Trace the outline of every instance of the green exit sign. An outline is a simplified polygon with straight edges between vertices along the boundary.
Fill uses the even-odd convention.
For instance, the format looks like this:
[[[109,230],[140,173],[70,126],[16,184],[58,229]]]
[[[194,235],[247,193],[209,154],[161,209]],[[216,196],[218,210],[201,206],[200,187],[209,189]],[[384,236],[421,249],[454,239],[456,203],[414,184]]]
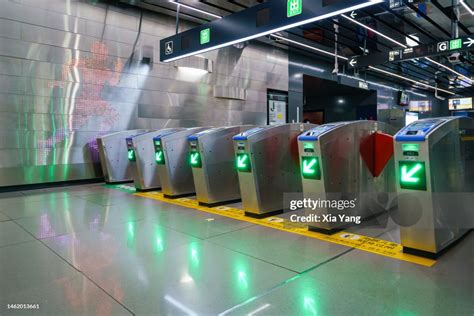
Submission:
[[[128,160],[131,161],[135,162],[136,160],[135,152],[134,149],[129,149],[128,152]]]
[[[165,159],[163,150],[157,150],[155,153],[155,160],[157,164],[164,165],[165,163]]]
[[[399,164],[400,186],[402,189],[415,190],[426,191],[427,187],[426,180],[425,162],[409,161],[400,161]]]
[[[302,13],[302,1],[304,0],[287,0],[287,17],[292,17],[298,15]]]
[[[210,42],[211,34],[210,28],[206,28],[206,29],[200,31],[200,44],[202,45]]]
[[[190,164],[191,166],[197,168],[202,168],[202,164],[201,157],[199,152],[191,152],[190,155],[190,160],[189,158]]]
[[[301,164],[301,169],[303,178],[307,179],[320,180],[321,178],[321,169],[318,157],[304,156],[306,157],[302,157]]]
[[[236,157],[236,167],[238,171],[243,172],[251,172],[251,165],[250,158],[249,154],[245,153],[238,153]]]
[[[450,41],[450,50],[454,50],[461,49],[462,47],[462,39],[455,39]]]

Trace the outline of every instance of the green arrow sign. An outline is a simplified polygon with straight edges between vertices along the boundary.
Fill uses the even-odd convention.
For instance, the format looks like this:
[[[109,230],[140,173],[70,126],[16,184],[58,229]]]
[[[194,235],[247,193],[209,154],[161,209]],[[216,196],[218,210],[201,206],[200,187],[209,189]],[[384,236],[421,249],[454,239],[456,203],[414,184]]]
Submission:
[[[424,162],[408,161],[399,161],[400,179],[400,187],[404,189],[417,190],[426,190],[426,179],[425,164]]]
[[[306,157],[302,157],[302,172],[303,178],[308,179],[320,180],[321,178],[321,171],[319,163],[319,159],[320,158],[316,157],[304,156]]]
[[[136,161],[135,153],[134,149],[129,149],[128,152],[128,160],[131,161]]]
[[[236,162],[237,170],[243,172],[251,172],[251,168],[250,159],[249,155],[246,153],[241,153],[237,154]]]
[[[159,150],[155,152],[155,160],[157,164],[165,164],[164,154],[162,150]]]
[[[190,155],[190,163],[192,167],[200,168],[202,167],[201,158],[199,152],[192,152]]]

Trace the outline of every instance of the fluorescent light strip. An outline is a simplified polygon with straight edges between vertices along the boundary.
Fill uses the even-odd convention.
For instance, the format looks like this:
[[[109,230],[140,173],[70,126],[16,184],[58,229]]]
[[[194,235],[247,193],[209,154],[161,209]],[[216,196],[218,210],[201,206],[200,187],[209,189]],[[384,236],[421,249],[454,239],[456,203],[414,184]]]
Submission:
[[[426,59],[432,63],[433,63],[450,71],[454,73],[460,77],[465,81],[470,84],[474,83],[473,82],[470,78],[460,73],[455,70],[450,68],[445,65],[435,61],[428,57],[425,57],[425,59]]]
[[[259,33],[243,38],[206,48],[179,56],[163,60],[163,62],[169,62],[174,61],[179,59],[214,50],[235,44],[271,34],[277,32],[282,31],[310,23],[336,16],[346,12],[356,10],[370,6],[379,3],[383,2],[385,0],[371,0],[364,3],[329,13],[309,19],[287,25],[267,31]],[[183,4],[177,3],[181,5]]]
[[[348,58],[343,56],[337,55],[331,52],[326,51],[312,46],[286,38],[278,35],[272,34],[271,36],[287,42],[292,43],[299,46],[309,49],[328,55],[335,57],[337,56],[337,57],[347,61],[349,59]]]
[[[341,16],[356,24],[369,30],[375,33],[392,42],[404,48],[408,48],[407,47],[406,45],[395,40],[383,34],[376,30],[365,25],[350,17],[345,15],[346,14],[341,14]]]
[[[404,48],[405,48],[409,47],[405,45],[404,44],[397,41],[384,34],[383,34],[372,28],[361,23],[350,17],[343,14],[342,15],[342,16],[350,21],[367,29],[375,33],[392,42]],[[474,82],[471,79],[449,67],[444,65],[444,64],[439,63],[428,57],[423,57],[427,60],[463,78],[467,79],[467,82],[471,84]]]
[[[455,95],[453,92],[432,86],[415,80],[405,77],[386,71],[379,68],[373,67],[374,66],[369,66],[369,69],[380,72],[386,74],[390,76],[396,77],[400,79],[406,80],[412,82],[412,83],[421,85],[431,89],[440,91],[444,92],[448,94]]]
[[[470,7],[467,3],[466,4],[464,0],[460,0],[460,2],[466,9],[471,15],[474,15],[474,10],[470,8]]]
[[[199,9],[182,3],[175,1],[170,1],[170,2],[188,9],[193,11],[208,15],[219,19],[223,17],[218,15],[217,15],[204,10]]]

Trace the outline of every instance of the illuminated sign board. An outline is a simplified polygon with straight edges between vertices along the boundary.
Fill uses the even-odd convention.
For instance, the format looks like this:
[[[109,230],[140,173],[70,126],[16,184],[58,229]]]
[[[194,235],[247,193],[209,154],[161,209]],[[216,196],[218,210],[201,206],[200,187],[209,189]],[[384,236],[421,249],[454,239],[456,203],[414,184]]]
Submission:
[[[238,171],[243,172],[251,172],[251,165],[250,158],[249,154],[245,153],[238,153],[236,157],[236,167]]]
[[[202,166],[201,156],[199,152],[191,152],[190,155],[189,161],[191,166],[197,168],[201,168]]]
[[[135,152],[134,149],[128,149],[128,160],[131,161],[135,162],[136,160]]]
[[[165,159],[163,150],[158,150],[156,151],[155,152],[155,160],[157,164],[159,164],[164,165],[165,163]]]
[[[427,187],[426,180],[426,175],[425,164],[424,162],[410,161],[399,161],[400,186],[402,189],[415,190],[426,191]]]
[[[318,157],[302,157],[302,161],[301,168],[303,178],[307,179],[320,180],[321,178],[321,170],[320,166],[319,159]]]

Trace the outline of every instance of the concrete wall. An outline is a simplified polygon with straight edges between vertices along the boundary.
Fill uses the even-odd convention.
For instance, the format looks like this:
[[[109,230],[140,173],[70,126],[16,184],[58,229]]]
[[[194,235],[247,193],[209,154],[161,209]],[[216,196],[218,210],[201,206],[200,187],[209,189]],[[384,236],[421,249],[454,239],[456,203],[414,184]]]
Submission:
[[[261,44],[253,44],[242,49],[232,47],[209,53],[204,56],[214,62],[213,73],[199,74],[179,69],[170,64],[159,63],[159,40],[175,32],[175,20],[171,17],[150,13],[144,13],[134,59],[140,59],[143,45],[150,47],[154,54],[153,67],[130,62],[140,23],[140,11],[133,9],[125,10],[101,3],[93,4],[71,0],[0,0],[0,187],[14,185],[95,178],[100,176],[95,138],[100,135],[124,129],[243,124],[266,124],[266,89],[288,90],[288,62],[286,52]],[[227,88],[245,89],[245,101],[213,96],[216,85],[221,92]],[[180,29],[190,28],[192,24],[181,24]]]

